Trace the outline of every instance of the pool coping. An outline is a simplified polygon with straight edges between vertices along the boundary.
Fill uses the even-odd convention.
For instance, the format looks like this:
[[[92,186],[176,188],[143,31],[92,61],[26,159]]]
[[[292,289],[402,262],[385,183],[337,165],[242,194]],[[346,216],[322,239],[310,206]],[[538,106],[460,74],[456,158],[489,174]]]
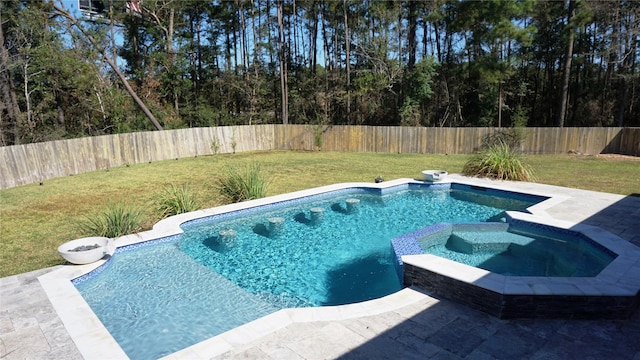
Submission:
[[[165,358],[208,358],[223,354],[239,344],[244,344],[281,328],[293,322],[330,321],[377,314],[395,309],[416,301],[424,301],[424,294],[408,287],[398,292],[382,298],[356,304],[316,308],[284,309],[169,355]],[[37,278],[84,359],[106,358],[124,359],[128,357],[84,300],[71,281],[102,266],[108,260],[104,259],[92,264],[82,265],[68,265]],[[308,196],[356,187],[360,188],[383,189],[412,183],[423,184],[421,180],[404,178],[380,183],[342,183],[213,208],[175,216],[160,221],[151,230],[114,239],[114,247],[120,247],[183,233],[179,225],[191,220]],[[547,197],[548,199],[527,209],[532,215],[552,220],[546,211],[564,201],[570,197],[534,189],[523,190],[507,182],[487,182],[477,179],[458,176],[449,176],[443,183],[452,182]]]
[[[418,286],[434,293],[462,303],[500,318],[534,318],[538,317],[573,318],[606,318],[619,319],[628,318],[636,309],[640,300],[640,248],[609,232],[594,226],[579,224],[517,212],[507,212],[508,222],[516,224],[520,222],[545,225],[551,229],[559,229],[581,234],[617,255],[600,273],[592,277],[506,276],[429,254],[408,254],[401,256],[404,268],[404,284]],[[429,235],[417,231],[419,237]],[[410,241],[413,237],[409,236],[406,240]]]
[[[515,212],[506,212],[511,219],[540,224],[556,228],[570,230],[587,236],[594,242],[603,246],[616,254],[616,258],[597,275],[593,277],[579,277],[575,278],[567,277],[505,276],[429,254],[415,254],[402,256],[402,261],[452,278],[460,281],[471,282],[479,286],[495,292],[512,295],[612,295],[635,296],[640,289],[640,248],[609,232],[594,226],[580,224],[576,225],[569,222],[552,219],[547,219],[536,216]],[[559,286],[568,280],[572,280],[573,286]],[[632,275],[630,279],[626,279],[627,275]]]

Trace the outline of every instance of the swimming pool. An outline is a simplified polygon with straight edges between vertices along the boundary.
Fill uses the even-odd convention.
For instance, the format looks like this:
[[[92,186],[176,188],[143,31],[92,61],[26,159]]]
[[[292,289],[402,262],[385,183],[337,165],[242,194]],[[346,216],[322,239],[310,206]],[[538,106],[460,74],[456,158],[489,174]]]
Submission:
[[[398,235],[441,221],[468,222],[500,219],[505,209],[522,211],[545,198],[456,184],[429,185],[422,183],[412,183],[385,189],[351,188],[230,212],[198,218],[182,223],[183,234],[120,248],[98,275],[94,274],[75,280],[76,287],[129,357],[135,359],[158,358],[285,307],[340,305],[367,300],[387,295],[403,288],[390,240]],[[275,234],[271,231],[269,219],[284,218],[283,228]],[[311,209],[324,209],[322,219],[313,221]],[[236,234],[232,242],[223,237],[230,229]],[[348,210],[349,202],[357,204],[356,209]]]
[[[567,278],[507,277],[430,255],[409,246],[402,250],[418,250],[420,253],[400,252],[403,260],[406,286],[428,289],[416,280],[427,271],[438,279],[448,294],[406,288],[382,298],[348,305],[284,309],[200,342],[170,355],[166,359],[209,359],[269,338],[282,328],[306,329],[305,334],[311,336],[311,330],[322,324],[345,321],[357,321],[362,317],[383,321],[388,315],[417,304],[429,313],[429,304],[437,303],[446,297],[475,308],[478,300],[485,301],[486,308],[481,309],[501,318],[506,313],[493,311],[496,304],[505,303],[516,306],[530,314],[532,306],[545,311],[551,299],[564,298],[565,301],[554,308],[571,316],[576,304],[597,311],[590,318],[624,318],[629,316],[637,306],[640,287],[640,250],[627,240],[599,227],[588,226],[582,222],[589,216],[596,216],[603,207],[615,206],[618,196],[540,184],[498,181],[450,175],[450,180],[489,193],[504,191],[531,194],[547,200],[526,209],[530,213],[514,212],[506,214],[511,220],[524,221],[583,233],[618,254],[617,258],[595,278]],[[91,264],[62,266],[40,276],[38,280],[75,345],[84,358],[128,359],[128,357],[71,282],[95,274],[112,265],[114,258],[106,259]],[[151,230],[118,238],[113,241],[119,250],[166,241],[182,233],[180,226],[190,221],[275,203],[283,202],[349,188],[369,188],[384,192],[390,188],[420,182],[413,179],[398,179],[378,183],[341,183],[174,216],[159,222]],[[530,301],[538,297],[543,301]]]
[[[616,255],[604,247],[600,246],[581,234],[571,232],[545,231],[539,227],[535,228],[512,224],[504,223],[454,224],[419,239],[419,243],[426,254],[431,254],[495,273],[507,276],[577,277],[595,277],[615,259]]]

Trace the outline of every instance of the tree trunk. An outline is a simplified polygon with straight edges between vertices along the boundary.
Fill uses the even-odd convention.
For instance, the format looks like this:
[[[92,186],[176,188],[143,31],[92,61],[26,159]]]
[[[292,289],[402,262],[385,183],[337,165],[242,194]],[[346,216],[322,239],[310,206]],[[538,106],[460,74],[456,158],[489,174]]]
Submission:
[[[199,39],[200,35],[199,22],[200,24],[198,9],[195,10],[197,11],[189,16],[189,30],[191,34],[190,38],[192,53],[190,56],[190,70],[191,82],[193,83],[192,90],[192,96],[197,107],[199,100],[199,91],[200,89],[198,60],[200,52],[200,44]],[[193,125],[190,119],[189,121],[189,127]]]
[[[278,19],[279,33],[278,46],[279,50],[280,66],[281,99],[282,124],[288,124],[288,100],[287,77],[287,71],[286,50],[284,44],[284,35],[283,12],[283,0],[278,0],[277,15]]]
[[[317,6],[314,0],[312,4],[311,19],[312,24],[311,24],[310,45],[310,55],[309,53],[311,71],[314,75],[316,74],[317,56],[317,47],[318,25],[318,21]]]
[[[253,21],[252,22],[252,32],[254,45],[253,56],[253,62],[254,74],[257,81],[259,74],[259,68],[261,48],[258,45],[260,41],[258,31],[258,26],[256,19],[256,15],[259,19],[260,15],[259,13],[260,9],[258,7],[258,15],[255,14],[256,6],[252,2],[251,9],[251,13]]]
[[[633,56],[632,54],[637,54],[637,48],[638,42],[633,40],[638,38],[639,32],[637,30],[626,35],[625,43],[626,53],[629,55],[624,58],[620,72],[619,70],[621,85],[619,86],[618,109],[616,117],[616,125],[619,127],[623,127],[626,108],[628,103],[634,77],[634,74],[636,67],[637,56]],[[634,28],[638,29],[638,24],[640,20],[636,17],[627,14],[625,21],[626,25],[631,23]]]
[[[115,33],[115,22],[113,18],[114,12],[113,1],[109,1],[109,29],[111,36],[111,44],[112,58],[117,58],[117,49]]]
[[[57,107],[57,120],[64,130],[67,131],[66,127],[66,123],[64,110],[62,106],[61,107],[60,104]]]
[[[173,71],[173,67],[177,58],[177,53],[174,48],[175,11],[173,4],[171,4],[169,8],[169,12],[166,26],[155,11],[145,8],[145,13],[151,16],[154,20],[157,26],[161,29],[165,36],[165,45],[167,56],[167,63],[165,65],[166,70],[169,74],[171,82],[170,87],[174,109],[177,115],[179,112],[179,99],[177,86],[176,82],[177,80]],[[111,58],[115,60],[115,57]]]
[[[544,87],[548,94],[543,97],[547,99],[546,100],[547,126],[553,127],[556,123],[556,119],[557,117],[556,112],[558,110],[554,101],[556,94],[553,94],[555,86],[555,80],[557,72],[554,68],[552,59],[548,60],[546,65],[548,70],[546,70],[546,84]]]
[[[398,65],[401,69],[403,66],[402,62],[403,54],[402,42],[403,38],[403,31],[402,24],[404,19],[402,17],[402,5],[398,4],[399,8],[398,11],[397,34],[398,48],[397,46],[398,56]]]
[[[323,47],[325,63],[326,68],[330,71],[334,70],[333,69],[333,68],[330,55],[329,44],[329,35],[326,28],[326,25],[323,13],[321,11],[320,15],[320,19],[322,27],[323,43]]]
[[[225,47],[226,69],[226,73],[230,73],[232,68],[231,61],[231,51],[232,45],[230,31],[232,30],[227,27],[225,27]]]
[[[346,112],[347,120],[347,124],[351,124],[350,119],[351,108],[350,97],[350,41],[348,20],[347,1],[343,0],[343,13],[344,17],[345,37],[345,57],[346,79],[347,107]]]
[[[440,39],[440,34],[439,27],[437,21],[433,22],[435,41],[437,58],[439,63],[442,63],[443,59],[442,55]]]
[[[298,59],[298,55],[300,54],[298,47],[299,46],[298,41],[298,20],[297,22],[298,17],[297,12],[296,1],[294,0],[292,2],[292,15],[293,21],[292,19],[293,25],[293,58],[292,56],[293,61],[297,63]],[[290,45],[291,47],[291,42]],[[294,69],[296,68],[295,66]]]
[[[503,98],[503,94],[502,81],[499,81],[498,84],[498,128],[502,128],[502,112]]]
[[[567,21],[567,27],[569,32],[568,37],[568,41],[563,69],[563,76],[559,108],[558,111],[556,125],[559,127],[563,127],[565,122],[567,106],[569,95],[569,87],[571,68],[573,53],[574,40],[575,32],[573,28],[572,21],[575,14],[575,5],[574,0],[569,0],[569,5]]]
[[[29,59],[25,59],[23,66],[23,88],[25,100],[26,112],[26,121],[28,126],[32,129],[32,121],[31,100],[30,95],[31,93],[28,86],[29,82],[29,74],[28,76],[29,68]]]
[[[408,6],[408,53],[408,68],[410,72],[413,68],[416,62],[417,42],[417,20],[418,2],[414,1],[409,1]],[[426,42],[425,45],[426,48]]]
[[[174,21],[175,14],[175,10],[172,6],[170,10],[170,15],[168,28],[167,33],[167,52],[170,60],[169,69],[173,73],[172,69],[175,63],[177,55],[175,50],[173,47]],[[174,83],[172,87],[174,105],[174,109],[177,116],[179,113],[179,100],[177,88]]]
[[[244,69],[243,70],[243,77],[246,77],[247,72],[249,68],[249,54],[247,36],[247,28],[243,2],[237,2],[237,4],[240,20],[240,37],[242,53],[242,61]]]
[[[103,58],[106,63],[112,68],[118,77],[121,81],[123,85],[134,101],[147,117],[153,124],[157,130],[164,130],[160,124],[141,99],[137,95],[127,80],[125,75],[120,71],[114,61],[111,59],[103,52]]]

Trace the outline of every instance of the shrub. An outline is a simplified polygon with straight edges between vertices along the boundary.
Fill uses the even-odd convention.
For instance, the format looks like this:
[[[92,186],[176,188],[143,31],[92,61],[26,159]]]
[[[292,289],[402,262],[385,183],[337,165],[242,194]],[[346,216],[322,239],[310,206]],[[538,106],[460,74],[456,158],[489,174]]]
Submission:
[[[500,141],[485,148],[471,158],[464,166],[462,171],[464,175],[486,177],[504,180],[528,181],[533,179],[532,169],[522,161],[520,155],[505,142]]]
[[[81,232],[89,236],[101,236],[111,238],[117,237],[137,232],[141,229],[142,220],[141,212],[133,207],[119,203],[115,204],[111,203],[107,210],[94,216],[88,216],[84,221],[80,222],[78,226]]]
[[[236,152],[236,148],[238,144],[237,141],[235,132],[234,130],[232,137],[230,141],[230,146],[231,144],[233,154],[237,153]]]
[[[222,196],[231,202],[237,202],[260,198],[266,196],[267,190],[269,183],[267,178],[263,176],[257,163],[252,163],[243,168],[236,166],[227,166],[223,168],[223,175],[217,180],[217,186]]]
[[[215,136],[214,136],[211,141],[210,144],[211,149],[214,155],[219,153],[221,145],[217,137]]]
[[[160,218],[165,218],[170,216],[197,210],[199,208],[199,204],[194,194],[189,189],[188,185],[184,185],[181,187],[172,184],[165,188],[164,191],[157,195],[155,199],[155,208],[157,213]]]
[[[318,150],[322,150],[323,141],[323,137],[324,127],[322,123],[318,123],[320,124],[313,126],[314,145]]]

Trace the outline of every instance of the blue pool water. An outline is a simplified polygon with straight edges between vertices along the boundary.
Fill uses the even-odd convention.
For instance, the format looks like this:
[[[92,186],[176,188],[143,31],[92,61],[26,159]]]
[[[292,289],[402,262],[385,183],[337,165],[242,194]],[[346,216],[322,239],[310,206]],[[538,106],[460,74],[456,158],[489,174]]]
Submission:
[[[400,187],[394,191],[379,191],[352,189],[189,222],[183,225],[184,234],[118,250],[99,274],[75,281],[78,290],[131,359],[154,359],[174,352],[285,307],[315,306],[345,304],[381,297],[400,290],[402,286],[390,240],[397,236],[436,223],[476,222],[497,219],[504,210],[522,210],[543,199],[516,195],[496,197],[497,193],[455,184],[430,188],[423,186]],[[283,218],[282,230],[271,231],[269,218]],[[310,208],[323,208],[322,221],[312,221]],[[347,198],[360,200],[355,211],[347,211]],[[236,236],[228,240],[219,234],[228,230],[235,231]]]
[[[454,227],[452,233],[443,237],[438,232],[418,240],[424,252],[507,276],[577,277],[594,277],[599,273],[616,257],[614,253],[594,243],[589,239],[575,232],[545,231],[540,228],[528,229],[506,224],[493,224],[489,225]]]

